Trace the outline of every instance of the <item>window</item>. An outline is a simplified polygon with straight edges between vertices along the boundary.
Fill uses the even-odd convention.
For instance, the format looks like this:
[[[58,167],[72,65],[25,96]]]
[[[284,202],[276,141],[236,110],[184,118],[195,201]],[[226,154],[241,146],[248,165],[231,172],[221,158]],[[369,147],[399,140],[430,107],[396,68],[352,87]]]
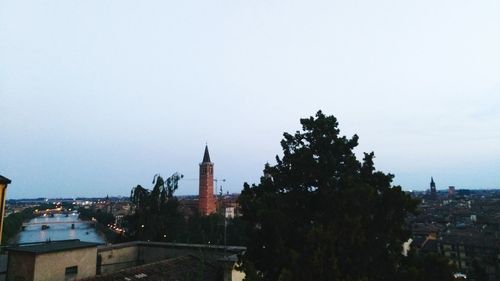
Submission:
[[[78,272],[78,266],[72,266],[70,267],[66,267],[65,271],[65,275],[76,275]]]

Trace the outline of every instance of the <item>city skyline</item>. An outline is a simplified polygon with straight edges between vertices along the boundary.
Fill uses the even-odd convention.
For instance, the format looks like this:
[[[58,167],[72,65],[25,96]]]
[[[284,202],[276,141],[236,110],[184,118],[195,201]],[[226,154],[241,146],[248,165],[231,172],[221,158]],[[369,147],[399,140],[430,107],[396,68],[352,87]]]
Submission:
[[[500,39],[496,34],[500,27],[500,4],[494,1],[475,3],[448,1],[422,1],[410,4],[396,1],[347,3],[327,1],[253,3],[242,1],[203,3],[188,0],[181,3],[118,1],[57,1],[53,3],[34,1],[4,1],[0,5],[0,173],[11,180],[6,198],[18,198],[128,195],[138,183],[149,189],[154,174],[161,173],[165,178],[178,171],[184,176],[177,194],[198,194],[198,165],[202,160],[204,145],[208,144],[216,178],[225,179],[224,191],[239,192],[244,182],[257,183],[266,162],[273,164],[275,155],[281,155],[282,133],[300,130],[299,119],[311,116],[320,110],[337,118],[342,136],[359,135],[358,159],[365,152],[375,151],[375,168],[395,175],[394,183],[408,190],[427,190],[432,175],[438,188],[500,188],[500,180],[496,175],[500,166],[500,134],[496,129],[500,123]]]

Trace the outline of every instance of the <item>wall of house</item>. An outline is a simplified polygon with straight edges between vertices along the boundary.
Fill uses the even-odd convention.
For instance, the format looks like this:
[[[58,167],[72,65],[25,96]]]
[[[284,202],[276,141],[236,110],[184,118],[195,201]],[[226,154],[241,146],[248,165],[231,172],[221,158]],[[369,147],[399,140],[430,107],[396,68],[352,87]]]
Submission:
[[[216,260],[222,258],[224,254],[222,249],[214,248],[207,246],[203,247],[184,245],[177,246],[172,244],[158,243],[144,244],[140,246],[139,255],[139,259],[143,262],[147,263],[161,260],[169,258],[173,258],[187,255],[191,255],[196,256],[202,259],[211,260]]]
[[[34,280],[34,272],[35,258],[34,254],[30,254],[21,252],[10,252],[9,255],[7,268],[8,268],[6,279],[8,281],[21,280],[30,281]]]
[[[98,251],[98,272],[101,274],[110,273],[133,266],[153,262],[189,254],[191,252],[180,249],[176,250],[165,247],[149,247],[137,242],[133,242],[131,243],[126,243],[109,246],[100,247]]]
[[[122,269],[141,264],[149,263],[166,259],[188,255],[192,255],[208,259],[222,258],[223,254],[220,250],[206,248],[182,246],[178,247],[165,244],[167,243],[152,243],[130,242],[132,243],[115,244],[117,245],[99,247],[98,254],[98,272],[101,274],[115,272]]]
[[[134,266],[139,264],[139,248],[136,243],[125,243],[109,246],[103,246],[98,248],[98,273],[103,274],[115,272],[119,270]]]
[[[111,273],[132,266],[188,255],[193,255],[205,260],[215,261],[224,257],[224,248],[219,246],[201,245],[153,242],[152,242],[129,242],[127,243],[117,244],[109,246],[102,246],[98,248],[98,271],[100,274]],[[235,249],[229,249],[225,252],[230,255],[243,251],[241,247]]]
[[[95,276],[96,272],[96,267],[97,247],[90,247],[92,248],[76,249],[69,251],[65,251],[41,254],[37,255],[35,259],[35,269],[34,280],[70,280],[81,279]],[[74,266],[78,266],[77,274],[66,276],[65,271],[67,267],[71,267]]]

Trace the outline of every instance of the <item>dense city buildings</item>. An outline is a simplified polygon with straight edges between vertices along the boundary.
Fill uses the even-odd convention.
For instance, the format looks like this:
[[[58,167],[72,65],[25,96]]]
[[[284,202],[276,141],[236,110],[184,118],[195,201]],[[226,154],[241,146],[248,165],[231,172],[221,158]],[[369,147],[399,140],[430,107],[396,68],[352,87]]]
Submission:
[[[434,196],[431,184],[430,192],[414,192],[413,196],[421,199],[418,215],[410,219],[412,235],[412,247],[422,253],[435,253],[444,255],[455,265],[458,271],[467,275],[474,280],[500,280],[500,190],[457,190],[451,186],[446,190],[440,191],[434,188]]]

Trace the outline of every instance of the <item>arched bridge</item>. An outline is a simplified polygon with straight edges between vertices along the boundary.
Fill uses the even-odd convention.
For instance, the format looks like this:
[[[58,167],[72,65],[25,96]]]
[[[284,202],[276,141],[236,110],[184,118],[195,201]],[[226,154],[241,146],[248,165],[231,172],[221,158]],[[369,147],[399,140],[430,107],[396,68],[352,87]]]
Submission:
[[[96,221],[91,221],[57,221],[41,222],[37,222],[23,223],[22,226],[22,230],[25,230],[26,227],[31,226],[35,226],[40,225],[42,229],[46,229],[50,227],[50,225],[65,224],[71,225],[71,228],[74,229],[76,223],[77,224],[86,224],[95,225]]]
[[[24,227],[34,225],[42,225],[61,224],[95,224],[95,221],[53,221],[49,222],[39,222],[23,223],[22,226]]]

